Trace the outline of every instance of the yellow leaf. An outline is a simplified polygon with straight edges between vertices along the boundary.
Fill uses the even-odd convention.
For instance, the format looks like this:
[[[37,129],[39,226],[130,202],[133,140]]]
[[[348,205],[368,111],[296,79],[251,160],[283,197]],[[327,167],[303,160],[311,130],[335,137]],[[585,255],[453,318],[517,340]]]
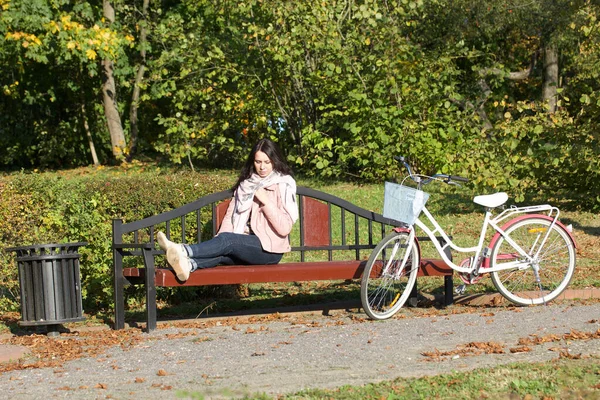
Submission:
[[[95,60],[97,56],[97,53],[92,49],[88,49],[86,52],[86,56],[91,60]]]
[[[367,45],[370,45],[371,41],[370,38],[368,38],[365,40],[365,44]]]

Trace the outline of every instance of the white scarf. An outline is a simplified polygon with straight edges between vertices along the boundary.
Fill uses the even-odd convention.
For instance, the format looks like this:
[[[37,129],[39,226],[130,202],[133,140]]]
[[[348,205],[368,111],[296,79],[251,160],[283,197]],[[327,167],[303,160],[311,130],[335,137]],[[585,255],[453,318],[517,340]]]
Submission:
[[[252,207],[254,195],[258,189],[278,184],[280,193],[283,201],[284,209],[290,216],[294,224],[297,220],[299,214],[296,202],[296,184],[293,178],[288,175],[283,175],[275,170],[266,177],[262,178],[254,172],[251,177],[241,182],[234,194],[235,207],[232,216],[233,233],[244,233],[245,227],[248,221]]]

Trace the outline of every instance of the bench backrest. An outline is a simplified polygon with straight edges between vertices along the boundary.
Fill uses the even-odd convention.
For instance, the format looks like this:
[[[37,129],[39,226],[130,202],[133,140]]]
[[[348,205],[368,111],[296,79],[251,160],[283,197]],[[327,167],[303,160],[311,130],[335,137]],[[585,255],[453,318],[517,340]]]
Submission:
[[[301,212],[300,224],[302,225],[300,230],[302,233],[302,243],[307,246],[327,246],[331,244],[330,239],[330,231],[331,223],[329,211],[327,204],[306,196],[300,196]],[[217,231],[221,224],[231,200],[227,199],[217,205],[216,209]]]
[[[342,199],[314,189],[299,186],[297,190],[299,202],[299,220],[290,236],[292,254],[288,256],[291,260],[304,261],[307,256],[319,260],[346,259],[365,259],[378,242],[398,222],[385,218],[379,214],[364,209]],[[157,231],[162,231],[174,241],[186,243],[194,241],[198,242],[212,238],[217,231],[223,218],[232,195],[231,189],[206,196],[176,209],[161,214],[125,224],[120,220],[113,220],[113,243],[155,243]]]

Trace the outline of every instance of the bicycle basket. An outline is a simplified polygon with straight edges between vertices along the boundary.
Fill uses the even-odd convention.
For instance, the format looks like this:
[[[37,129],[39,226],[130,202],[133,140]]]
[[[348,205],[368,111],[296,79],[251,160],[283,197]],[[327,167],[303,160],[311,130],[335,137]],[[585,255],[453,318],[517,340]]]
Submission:
[[[385,182],[384,191],[384,198],[383,217],[403,222],[409,225],[413,225],[415,221],[421,212],[425,204],[429,197],[429,194],[417,189],[389,182]]]

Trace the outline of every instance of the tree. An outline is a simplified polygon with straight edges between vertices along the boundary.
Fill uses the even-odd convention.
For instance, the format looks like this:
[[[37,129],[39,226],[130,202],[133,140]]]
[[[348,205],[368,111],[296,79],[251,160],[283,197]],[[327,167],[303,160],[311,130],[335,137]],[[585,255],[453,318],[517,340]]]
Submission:
[[[114,75],[114,63],[111,58],[105,57],[102,61],[102,75],[103,83],[102,88],[104,109],[108,129],[110,133],[112,152],[116,160],[123,160],[126,146],[123,128],[117,102],[117,93]],[[107,22],[108,27],[115,22],[115,11],[111,4],[110,0],[103,0],[103,15]]]
[[[590,0],[557,1],[476,0],[363,0],[323,2],[272,0],[184,0],[176,2],[116,0],[99,2],[0,0],[4,11],[0,20],[0,58],[6,67],[0,79],[0,162],[6,164],[45,165],[78,164],[94,143],[100,160],[160,154],[173,163],[233,165],[242,161],[247,149],[258,137],[269,135],[283,146],[296,169],[315,176],[381,180],[398,172],[392,156],[402,154],[413,157],[412,163],[425,173],[439,171],[469,175],[480,189],[501,188],[522,194],[559,186],[580,191],[596,176],[586,165],[595,166],[599,94],[597,29],[598,4]],[[581,178],[561,182],[559,178],[577,169]],[[103,83],[102,103],[95,97]]]
[[[123,49],[132,39],[111,29],[101,27],[95,22],[99,19],[94,4],[63,0],[50,3],[42,0],[26,1],[15,0],[2,5],[3,11],[0,20],[1,44],[3,63],[7,67],[4,84],[15,87],[9,91],[11,101],[3,103],[4,127],[15,127],[14,134],[2,136],[7,141],[2,159],[9,164],[40,165],[76,165],[87,162],[79,153],[83,153],[82,145],[89,148],[94,164],[99,160],[94,155],[96,148],[94,141],[104,142],[94,104],[98,85],[98,58],[113,60],[123,53]]]
[[[139,42],[140,61],[139,61],[133,85],[133,90],[130,108],[129,119],[131,131],[128,151],[129,153],[128,160],[136,153],[137,149],[138,136],[139,132],[138,113],[140,98],[141,88],[143,81],[146,68],[146,48],[148,44],[147,38],[148,30],[147,26],[149,22],[148,18],[149,0],[143,0],[141,15]]]

